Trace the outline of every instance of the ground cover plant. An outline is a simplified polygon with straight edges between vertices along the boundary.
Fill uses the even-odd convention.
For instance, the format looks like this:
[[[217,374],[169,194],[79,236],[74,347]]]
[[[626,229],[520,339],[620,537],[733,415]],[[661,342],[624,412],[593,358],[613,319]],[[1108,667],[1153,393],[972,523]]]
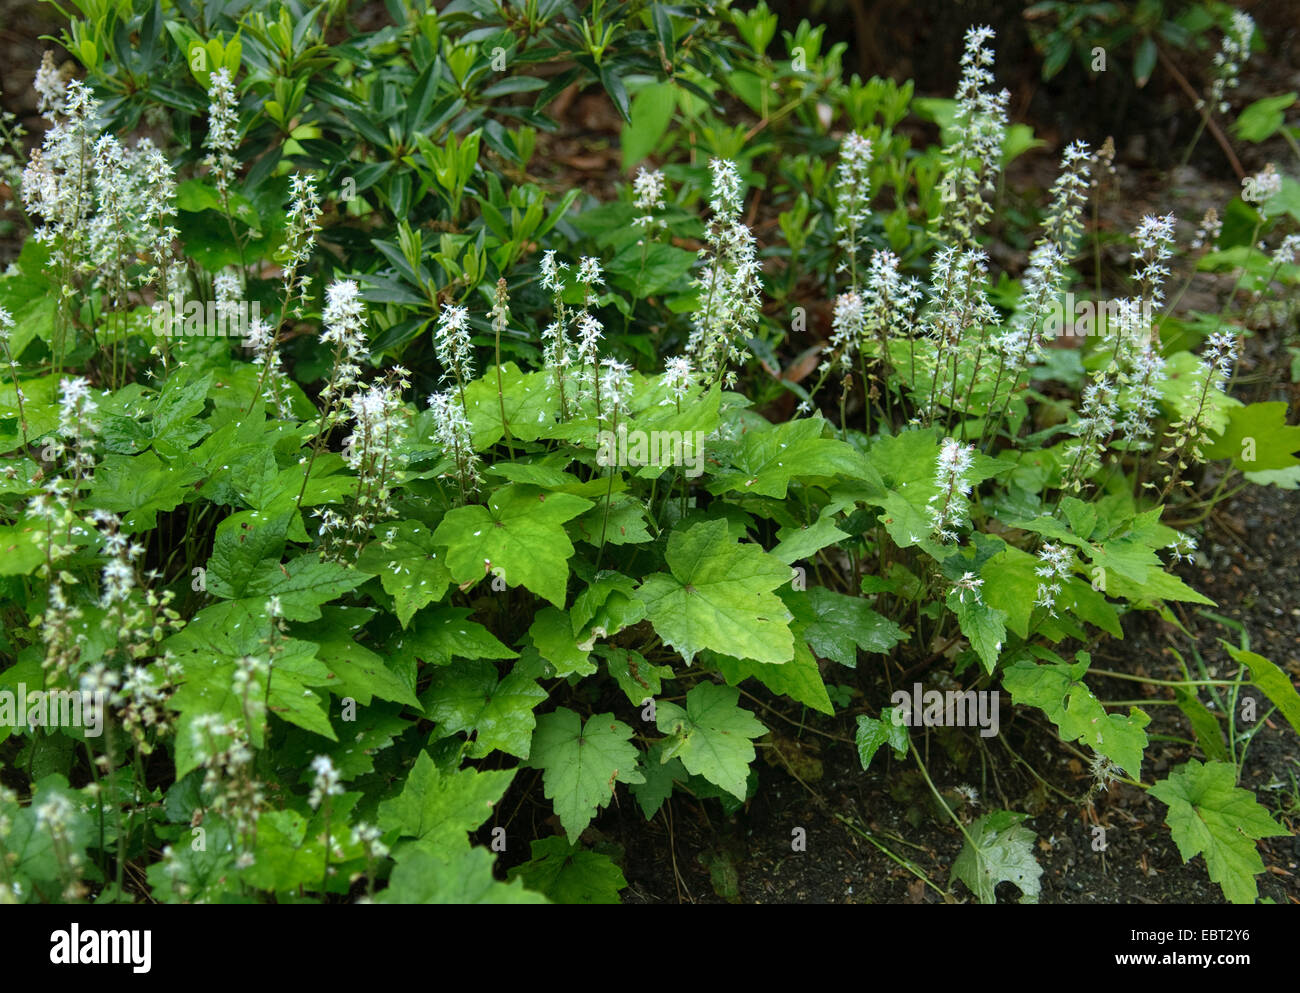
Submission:
[[[1180,223],[1175,202],[1117,233],[1096,222],[1117,152],[1106,135],[1061,144],[1053,178],[1035,195],[1007,189],[1006,167],[1046,142],[1011,117],[991,27],[967,30],[953,98],[917,97],[914,85],[844,72],[845,47],[806,21],[783,33],[766,5],[459,1],[450,5],[76,0],[59,8],[69,64],[32,66],[45,132],[33,138],[6,116],[1,178],[21,219],[20,251],[0,280],[0,900],[7,902],[618,902],[627,888],[622,851],[598,830],[612,806],[652,822],[684,800],[732,817],[757,795],[759,754],[782,754],[774,725],[848,714],[859,768],[919,777],[936,814],[959,832],[946,878],[930,879],[892,844],[871,843],[945,900],[1036,902],[1042,873],[1031,812],[992,800],[997,789],[939,788],[932,755],[991,748],[1084,811],[1119,785],[1150,793],[1184,861],[1198,860],[1229,902],[1258,900],[1262,841],[1288,835],[1294,815],[1242,784],[1252,740],[1266,725],[1300,731],[1300,699],[1287,661],[1252,651],[1250,630],[1224,626],[1230,669],[1210,667],[1192,638],[1169,680],[1093,664],[1139,611],[1186,631],[1184,608],[1222,608],[1175,573],[1214,508],[1246,487],[1300,487],[1300,432],[1286,403],[1234,395],[1242,350],[1265,338],[1298,357],[1295,285],[1300,278],[1300,155],[1243,175],[1239,195]],[[1158,37],[1201,66],[1195,137],[1295,148],[1294,92],[1239,105],[1232,95],[1263,39],[1249,15],[1220,4],[1185,4],[1126,34],[1136,77],[1150,77]],[[548,180],[548,135],[575,92],[619,115],[618,179],[606,197]],[[1016,707],[1045,722],[1087,775],[1078,796],[1056,789],[998,734]],[[1150,709],[1176,706],[1191,733],[1180,763],[1153,769]],[[1050,76],[1079,48],[1063,4],[1036,5]],[[1173,699],[1105,700],[1092,689],[1101,677],[1172,690]],[[1179,304],[1211,280],[1228,283],[1205,307]],[[993,243],[1017,245],[1025,264],[1000,265]],[[799,826],[772,845],[802,852]],[[1114,5],[1081,5],[1110,26]]]

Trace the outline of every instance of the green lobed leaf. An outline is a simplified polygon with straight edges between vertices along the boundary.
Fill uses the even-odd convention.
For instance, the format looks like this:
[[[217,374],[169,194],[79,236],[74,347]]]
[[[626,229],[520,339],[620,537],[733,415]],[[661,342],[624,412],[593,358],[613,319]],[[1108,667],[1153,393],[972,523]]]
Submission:
[[[791,479],[843,475],[861,479],[865,472],[862,455],[841,440],[824,436],[829,424],[820,416],[793,420],[761,430],[750,430],[743,435],[739,449],[733,457],[733,470],[717,472],[708,489],[716,494],[732,491],[784,499]]]
[[[1262,838],[1284,836],[1288,833],[1275,822],[1250,791],[1236,786],[1236,766],[1227,763],[1190,761],[1150,787],[1150,793],[1168,806],[1166,819],[1184,862],[1199,854],[1204,854],[1210,878],[1220,885],[1227,899],[1234,903],[1253,903],[1259,896],[1254,876],[1265,869],[1254,842]]]
[[[1080,651],[1077,663],[1038,663],[1022,660],[1006,668],[1002,675],[1002,684],[1012,695],[1013,703],[1035,706],[1043,710],[1058,728],[1063,739],[1082,743],[1110,759],[1133,778],[1139,777],[1142,754],[1148,742],[1144,729],[1150,722],[1149,715],[1136,707],[1131,707],[1128,715],[1108,714],[1090,690],[1081,680],[1090,663],[1088,655]]]
[[[531,841],[531,857],[529,861],[510,870],[507,878],[512,881],[519,880],[530,890],[543,894],[551,901],[558,904],[620,904],[619,892],[628,885],[619,868],[608,856],[571,845],[560,836]]]
[[[472,732],[472,739],[466,754],[472,758],[482,758],[496,749],[523,759],[528,759],[536,722],[533,710],[548,696],[526,664],[519,664],[504,678],[499,677],[496,665],[484,659],[466,659],[433,671],[428,687],[421,697],[426,716],[436,724],[436,736],[444,737],[461,732]]]
[[[756,754],[750,739],[762,736],[768,731],[751,713],[737,705],[738,689],[705,682],[698,684],[687,693],[685,709],[666,701],[657,706],[656,725],[661,732],[670,736],[661,761],[679,758],[690,773],[699,775],[743,801],[746,797],[749,766]]]
[[[629,742],[633,730],[608,713],[594,715],[583,724],[578,714],[563,706],[537,719],[528,765],[543,771],[544,795],[550,799],[571,843],[575,843],[600,808],[608,805],[613,796],[616,782],[639,783],[645,779],[637,769],[638,750]]]
[[[378,809],[378,826],[386,831],[395,830],[403,837],[415,839],[420,848],[434,854],[460,851],[469,847],[468,832],[475,830],[486,821],[515,776],[516,770],[483,771],[470,767],[444,773],[425,751],[421,750],[398,796],[381,802]]]
[[[791,569],[755,545],[731,541],[725,520],[711,520],[671,533],[665,558],[671,572],[651,574],[636,592],[646,606],[646,614],[660,637],[689,663],[699,651],[706,648],[735,657],[770,663],[788,662],[793,656],[793,638],[788,625],[790,614],[773,591],[791,579]]]
[[[909,745],[907,726],[900,720],[895,720],[895,709],[891,707],[882,709],[879,720],[865,715],[858,715],[855,741],[862,769],[866,771],[879,748],[887,744],[900,760],[906,756]]]
[[[492,875],[493,857],[485,848],[475,847],[442,859],[424,850],[413,849],[399,855],[387,888],[375,896],[376,903],[401,904],[448,904],[462,906],[480,904],[544,904],[548,902],[544,896],[525,888],[522,881],[500,882]]]
[[[511,484],[492,493],[486,507],[479,505],[460,507],[448,512],[434,533],[434,541],[448,548],[447,564],[454,580],[461,584],[479,580],[499,569],[507,585],[522,585],[560,608],[564,605],[569,559],[574,550],[562,524],[593,506],[591,501],[566,493],[545,493],[533,486]]]

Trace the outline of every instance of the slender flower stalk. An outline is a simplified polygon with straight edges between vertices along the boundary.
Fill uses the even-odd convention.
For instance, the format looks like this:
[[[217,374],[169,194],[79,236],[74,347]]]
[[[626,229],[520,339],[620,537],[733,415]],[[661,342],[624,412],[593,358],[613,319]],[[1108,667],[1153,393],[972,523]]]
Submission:
[[[1169,444],[1162,450],[1163,461],[1172,466],[1168,480],[1159,498],[1162,503],[1179,483],[1187,485],[1182,476],[1192,461],[1204,461],[1203,445],[1210,430],[1209,414],[1211,409],[1210,392],[1223,393],[1238,355],[1238,343],[1235,335],[1217,330],[1208,337],[1206,351],[1201,355],[1199,374],[1202,380],[1196,408],[1190,415],[1181,418],[1170,426]]]
[[[1220,48],[1212,60],[1210,85],[1207,91],[1207,100],[1198,101],[1196,107],[1202,117],[1182,159],[1182,164],[1186,164],[1215,112],[1226,115],[1232,107],[1227,99],[1227,91],[1239,87],[1241,70],[1249,59],[1252,39],[1255,31],[1255,22],[1251,16],[1241,11],[1233,11],[1230,27],[1223,37]]]
[[[28,443],[28,425],[24,405],[25,398],[20,380],[17,366],[10,347],[11,333],[15,323],[10,313],[0,305],[0,344],[14,386],[17,410],[24,448]]]
[[[567,264],[557,261],[555,250],[548,250],[544,254],[540,264],[542,288],[553,293],[555,320],[542,331],[543,347],[543,361],[551,382],[558,390],[562,419],[567,421],[570,415],[568,399],[565,386],[573,359],[568,331],[569,317],[563,298],[568,268]]]
[[[238,99],[231,74],[224,66],[209,74],[208,102],[209,129],[202,146],[210,151],[203,162],[210,170],[233,241],[239,253],[241,270],[246,268],[244,240],[236,230],[230,196],[232,184],[235,180],[239,165],[236,153],[240,139],[240,125],[238,113]]]
[[[500,344],[502,334],[508,329],[510,314],[506,278],[501,277],[497,284],[493,308],[491,314],[495,348],[495,365],[498,393],[498,401],[503,433],[511,459],[514,459],[514,446],[505,406]]]
[[[476,491],[482,483],[480,468],[482,462],[472,446],[472,430],[461,405],[450,391],[431,395],[428,399],[436,431],[432,438],[453,460],[453,473],[459,485],[462,504],[468,503],[470,494]]]
[[[1066,270],[1083,234],[1083,209],[1088,196],[1093,155],[1086,144],[1074,141],[1064,150],[1059,174],[1051,189],[1052,200],[1044,217],[1042,233],[1030,254],[1029,263],[1022,280],[1022,303],[1009,327],[994,335],[990,343],[999,360],[990,403],[995,405],[1004,376],[1009,376],[1006,395],[997,414],[987,419],[981,435],[981,449],[985,438],[995,439],[1013,398],[1020,389],[1021,379],[1048,345],[1048,330],[1060,313],[1060,297],[1066,281]]]
[[[1116,392],[1114,384],[1109,378],[1102,376],[1088,384],[1084,389],[1079,416],[1071,430],[1080,440],[1066,447],[1063,455],[1070,464],[1062,479],[1061,493],[1078,492],[1083,488],[1084,482],[1100,465],[1106,442],[1114,429],[1116,411]]]
[[[292,308],[294,313],[300,314],[307,301],[311,278],[303,271],[313,252],[322,211],[314,177],[295,172],[291,177],[291,197],[283,239],[275,255],[282,265],[281,281],[283,294],[279,314],[273,326],[255,321],[243,345],[256,353],[255,363],[262,367],[257,389],[250,403],[249,411],[259,395],[273,401],[282,417],[288,417],[290,389],[279,357],[279,332]]]

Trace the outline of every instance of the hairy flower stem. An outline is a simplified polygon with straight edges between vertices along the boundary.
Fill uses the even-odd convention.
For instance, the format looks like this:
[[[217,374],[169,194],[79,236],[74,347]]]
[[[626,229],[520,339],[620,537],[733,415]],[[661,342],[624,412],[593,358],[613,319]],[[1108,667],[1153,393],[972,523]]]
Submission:
[[[595,562],[595,572],[598,573],[606,540],[608,523],[611,505],[613,480],[615,473],[615,467],[612,463],[608,468],[608,479],[600,541]],[[611,427],[613,434],[617,435],[618,419],[616,406]]]
[[[503,432],[511,461],[515,458],[513,441],[505,408],[500,346],[501,334],[505,321],[503,316],[500,320],[494,319],[496,376],[498,391],[498,400]],[[506,295],[506,281],[503,276],[499,281],[497,287],[497,307],[503,307]]]

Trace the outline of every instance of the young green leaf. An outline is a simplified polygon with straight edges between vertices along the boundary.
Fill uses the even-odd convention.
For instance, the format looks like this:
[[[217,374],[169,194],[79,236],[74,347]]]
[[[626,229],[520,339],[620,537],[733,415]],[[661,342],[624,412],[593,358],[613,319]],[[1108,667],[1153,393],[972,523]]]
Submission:
[[[793,420],[761,430],[749,430],[742,438],[739,450],[733,458],[734,469],[717,473],[709,490],[717,494],[733,491],[785,499],[790,480],[800,477],[829,477],[841,474],[856,478],[865,475],[863,456],[850,446],[836,438],[822,437],[829,425],[823,418],[815,417]]]
[[[1231,645],[1228,641],[1219,640],[1234,660],[1249,667],[1252,681],[1280,711],[1295,730],[1300,733],[1300,696],[1287,673],[1270,660],[1256,653]]]
[[[900,627],[872,609],[865,598],[845,595],[816,585],[805,592],[783,589],[781,596],[793,615],[794,632],[819,656],[830,659],[851,668],[857,667],[857,650],[879,654],[888,654],[901,641],[908,637]]]
[[[466,753],[470,758],[481,758],[496,749],[523,759],[528,758],[536,721],[533,710],[548,696],[524,664],[517,665],[504,679],[499,678],[495,664],[483,659],[466,659],[434,671],[427,689],[420,697],[427,717],[436,723],[436,736],[442,738],[461,732],[473,732],[473,739]]]
[[[1142,754],[1148,742],[1144,729],[1150,721],[1149,715],[1133,706],[1128,715],[1108,714],[1082,679],[1090,663],[1088,654],[1080,652],[1074,664],[1039,664],[1022,660],[1004,669],[1002,681],[1015,703],[1040,707],[1058,728],[1063,739],[1082,743],[1108,758],[1134,778],[1139,777]]]
[[[1255,843],[1258,839],[1287,835],[1286,831],[1277,824],[1249,790],[1236,787],[1236,769],[1230,763],[1190,761],[1150,787],[1150,793],[1169,807],[1165,818],[1185,863],[1197,854],[1204,854],[1210,878],[1221,886],[1225,896],[1233,903],[1253,903],[1259,896],[1254,876],[1265,870]]]
[[[879,720],[862,714],[857,717],[856,745],[863,770],[867,770],[876,752],[884,745],[889,745],[897,758],[902,759],[906,756],[908,748],[908,727],[900,721],[895,721],[895,709],[891,707],[882,709]]]
[[[689,773],[699,775],[742,800],[746,797],[749,766],[756,754],[750,739],[762,736],[768,731],[750,712],[736,705],[740,693],[737,689],[706,682],[698,684],[687,693],[685,710],[670,702],[662,702],[657,706],[656,721],[658,729],[671,737],[661,757],[664,762],[678,756]]]

